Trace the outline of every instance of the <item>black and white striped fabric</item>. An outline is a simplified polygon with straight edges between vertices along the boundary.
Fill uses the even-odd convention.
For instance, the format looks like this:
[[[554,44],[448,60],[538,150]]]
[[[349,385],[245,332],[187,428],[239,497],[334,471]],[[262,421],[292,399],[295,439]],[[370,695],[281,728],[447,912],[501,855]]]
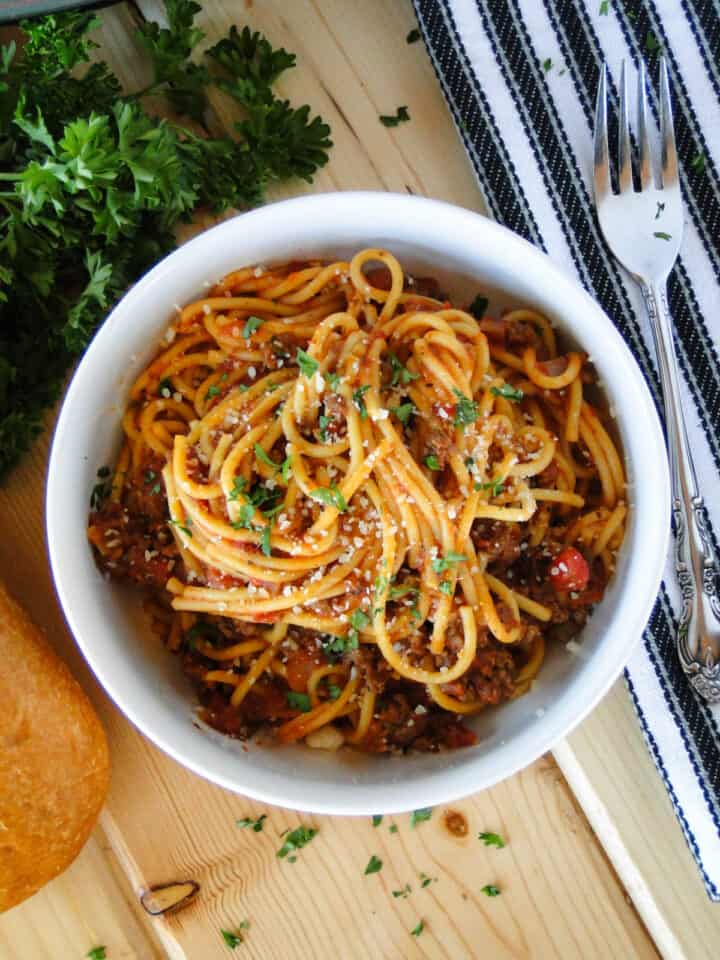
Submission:
[[[718,363],[720,251],[720,0],[505,0],[414,0],[419,25],[450,109],[476,173],[491,215],[541,248],[576,276],[615,322],[636,356],[659,406],[659,385],[646,317],[639,291],[612,259],[601,237],[593,209],[591,185],[593,112],[600,65],[605,58],[610,70],[610,94],[616,100],[621,58],[636,64],[643,57],[654,80],[659,51],[666,55],[674,93],[675,123],[686,209],[686,228],[682,251],[670,282],[669,297],[674,320],[692,445],[713,529],[720,536],[720,367]],[[626,671],[627,685],[649,747],[711,899],[720,900],[720,716],[695,698],[680,671],[674,647],[678,592],[670,564],[650,621]],[[652,118],[657,123],[658,105],[654,90],[650,92]]]

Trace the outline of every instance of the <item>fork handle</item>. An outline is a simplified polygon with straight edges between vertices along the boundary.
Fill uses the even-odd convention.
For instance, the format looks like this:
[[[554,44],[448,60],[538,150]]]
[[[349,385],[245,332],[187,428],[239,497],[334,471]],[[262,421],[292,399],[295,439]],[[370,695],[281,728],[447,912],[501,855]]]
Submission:
[[[684,606],[679,620],[677,641],[679,658],[683,669],[695,691],[710,703],[720,703],[720,660],[716,659],[720,645],[720,599],[717,592],[717,581],[720,571],[710,538],[703,498],[700,494],[681,403],[680,382],[673,338],[672,323],[667,297],[666,278],[659,282],[641,284],[649,316],[658,360],[665,411],[672,494],[672,512],[676,541],[675,568]]]

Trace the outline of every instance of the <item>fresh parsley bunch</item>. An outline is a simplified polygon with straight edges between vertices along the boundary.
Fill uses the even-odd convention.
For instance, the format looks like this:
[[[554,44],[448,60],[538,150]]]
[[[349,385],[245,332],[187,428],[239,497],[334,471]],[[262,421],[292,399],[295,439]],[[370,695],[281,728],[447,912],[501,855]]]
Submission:
[[[203,205],[218,211],[261,203],[268,182],[297,175],[309,181],[328,158],[330,128],[305,105],[297,109],[275,97],[271,86],[281,73],[295,65],[294,54],[274,49],[260,33],[234,28],[198,62],[191,58],[204,35],[194,22],[200,6],[192,0],[166,0],[167,27],[145,22],[139,29],[139,38],[153,64],[153,83],[143,91],[127,94],[105,63],[90,63],[90,51],[97,45],[87,36],[100,22],[93,13],[71,12],[20,23],[27,39],[19,51],[13,42],[0,50],[0,480],[8,473],[41,429],[43,413],[56,399],[71,361],[83,350],[109,307],[131,283],[174,246],[173,227]],[[243,108],[234,139],[209,137],[204,125],[209,87],[220,87]],[[149,115],[142,106],[144,96],[165,94],[175,114],[191,118],[194,129]]]

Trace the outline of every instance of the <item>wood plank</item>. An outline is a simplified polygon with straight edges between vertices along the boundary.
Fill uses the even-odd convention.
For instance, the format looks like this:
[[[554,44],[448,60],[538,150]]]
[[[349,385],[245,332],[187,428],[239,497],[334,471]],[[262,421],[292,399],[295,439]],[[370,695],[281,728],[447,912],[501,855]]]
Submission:
[[[111,740],[114,775],[103,825],[135,897],[143,885],[191,877],[203,885],[196,904],[154,925],[166,955],[179,958],[228,957],[218,931],[248,918],[252,924],[243,948],[248,957],[494,957],[656,957],[656,952],[552,759],[547,757],[501,785],[454,806],[470,826],[466,838],[453,838],[444,825],[444,810],[413,831],[406,817],[397,818],[398,833],[389,833],[390,818],[376,829],[365,819],[303,817],[321,831],[294,864],[276,859],[282,829],[300,823],[298,815],[282,810],[267,811],[196,778],[155,749],[119,714],[91,677],[65,628],[52,591],[44,552],[42,510],[47,434],[0,492],[5,537],[0,538],[0,571],[72,665],[101,712]],[[377,0],[372,15],[352,0],[256,2],[241,18],[298,53],[299,67],[281,81],[283,90],[295,103],[309,102],[332,123],[335,143],[331,163],[312,185],[285,185],[276,197],[315,189],[382,188],[425,193],[480,210],[481,200],[421,45],[407,46],[403,40],[413,23],[408,3]],[[103,51],[125,79],[143,83],[136,47],[130,36],[134,13],[123,7],[104,11]],[[238,16],[239,3],[206,2],[201,23],[213,40]],[[377,116],[407,103],[413,121],[392,131],[380,125]],[[235,819],[268,811],[269,817],[262,834],[235,828]],[[482,829],[501,831],[510,843],[503,851],[483,847],[476,835]],[[69,939],[46,955],[76,957],[88,950],[84,941]],[[52,939],[58,920],[35,913],[34,926]],[[216,122],[227,126],[233,117],[221,96],[214,99]],[[383,872],[365,878],[362,871],[372,853],[384,859]],[[25,955],[42,956],[45,941],[28,939]],[[489,899],[479,891],[486,882],[499,884],[502,896]],[[73,908],[61,878],[48,888]],[[414,890],[406,899],[391,896],[407,882]],[[0,921],[2,936],[14,922],[15,911]],[[427,924],[421,938],[409,932],[421,918]],[[131,923],[118,905],[111,922]],[[420,871],[438,880],[420,890]],[[117,956],[133,956],[134,945],[119,945]],[[99,941],[110,944],[110,933],[97,929]],[[20,910],[35,912],[35,901]]]
[[[134,905],[127,898],[128,890],[119,884],[108,858],[107,844],[100,830],[96,830],[76,860],[67,871],[28,900],[0,918],[0,956],[5,960],[41,960],[52,957],[60,960],[83,957],[94,946],[105,945],[111,959],[132,958],[136,960],[155,960],[163,955],[146,925],[137,918]]]
[[[683,957],[689,960],[716,960],[720,941],[720,910],[706,895],[697,866],[689,851],[662,781],[653,764],[642,736],[639,724],[623,681],[618,681],[609,694],[583,724],[555,750],[555,756],[612,862],[623,880],[659,950],[666,957]]]

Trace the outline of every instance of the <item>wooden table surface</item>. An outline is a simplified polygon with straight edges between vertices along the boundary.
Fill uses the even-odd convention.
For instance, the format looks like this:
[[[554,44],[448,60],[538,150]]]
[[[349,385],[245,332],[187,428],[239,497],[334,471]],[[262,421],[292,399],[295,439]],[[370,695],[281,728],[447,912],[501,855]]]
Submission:
[[[457,837],[447,829],[445,808],[436,809],[431,820],[413,829],[407,816],[387,818],[377,828],[367,819],[316,817],[263,808],[198,779],[157,750],[124,719],[95,683],[66,630],[52,590],[44,545],[43,499],[49,430],[0,492],[0,574],[48,634],[93,698],[109,733],[114,771],[110,796],[97,831],[73,866],[29,901],[0,918],[0,956],[5,960],[74,960],[103,943],[109,959],[163,957],[202,960],[232,956],[219,934],[246,919],[251,925],[235,955],[259,958],[521,958],[586,958],[718,957],[720,908],[708,902],[621,683],[557,751],[498,786],[452,806],[468,826],[467,836]],[[315,190],[375,188],[435,196],[482,212],[483,204],[422,45],[404,43],[414,18],[407,0],[206,0],[199,22],[212,42],[234,22],[248,23],[298,55],[298,65],[278,85],[296,103],[308,102],[331,123],[334,145],[330,162],[313,183],[284,185],[274,198]],[[132,37],[140,15],[156,18],[159,4],[145,0],[104,10],[100,52],[132,90],[145,83],[146,67]],[[144,886],[186,877],[199,881],[202,892],[194,904],[170,918],[151,921],[138,904]],[[281,831],[302,822],[320,828],[317,836],[292,865],[275,857]],[[377,117],[408,104],[412,122],[388,131]],[[235,118],[226,99],[213,102],[215,127],[228,129]],[[476,834],[481,830],[499,831],[509,842],[504,850],[483,847]],[[236,828],[237,818],[269,814],[262,833]],[[364,867],[373,853],[385,862],[382,872],[364,877]],[[488,899],[480,890],[487,882],[499,885],[502,895]],[[406,898],[391,896],[408,882],[413,890]],[[426,927],[418,938],[409,933],[422,918]],[[421,872],[433,879],[422,889]]]

